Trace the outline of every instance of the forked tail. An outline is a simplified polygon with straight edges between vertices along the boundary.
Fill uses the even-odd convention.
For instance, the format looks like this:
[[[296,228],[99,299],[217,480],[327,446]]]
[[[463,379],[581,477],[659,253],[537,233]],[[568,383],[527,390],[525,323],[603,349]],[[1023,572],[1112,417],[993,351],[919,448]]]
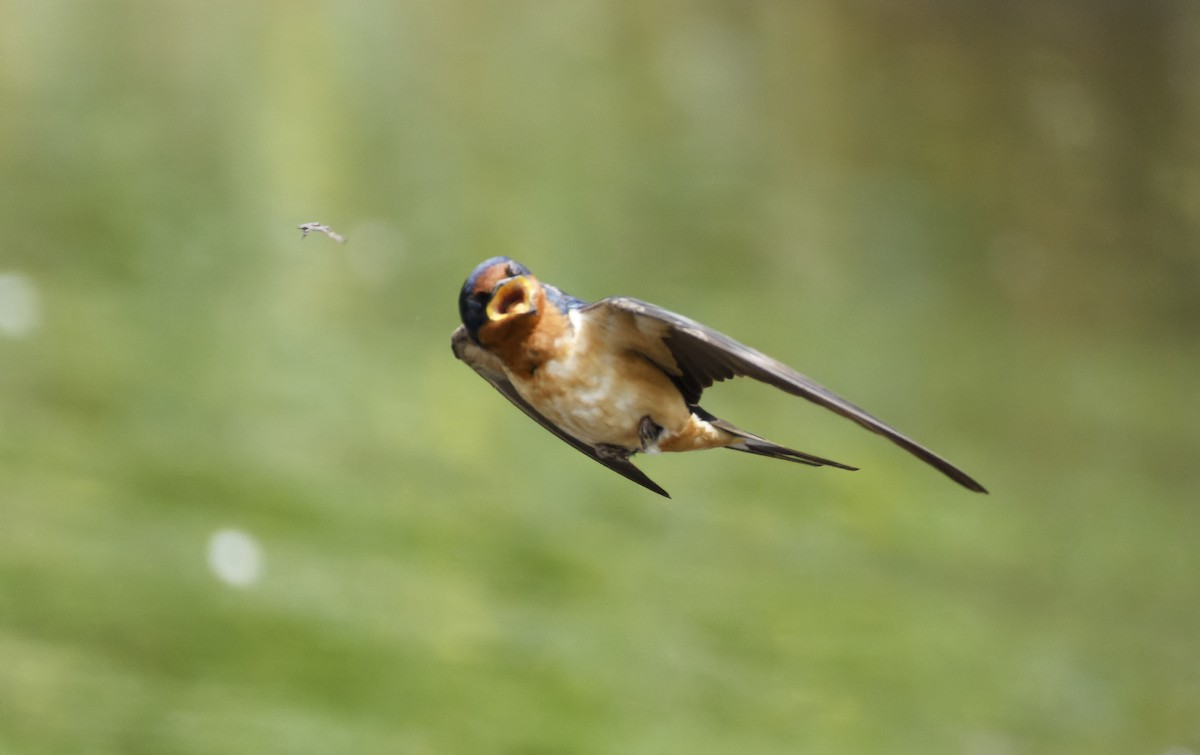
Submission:
[[[858,468],[825,458],[788,448],[757,437],[743,438],[740,442],[725,447],[728,449],[815,466],[828,466],[857,472]]]
[[[814,466],[828,466],[856,472],[859,468],[780,445],[748,432],[710,414],[699,407],[692,407],[693,412],[712,425],[737,437],[737,441],[724,447],[732,450]]]

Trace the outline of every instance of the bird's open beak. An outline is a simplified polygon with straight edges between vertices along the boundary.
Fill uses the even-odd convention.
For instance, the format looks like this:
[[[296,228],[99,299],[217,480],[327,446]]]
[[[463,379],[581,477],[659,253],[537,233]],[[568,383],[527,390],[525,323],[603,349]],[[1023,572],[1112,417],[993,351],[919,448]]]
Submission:
[[[497,286],[487,304],[486,313],[489,321],[496,322],[514,316],[535,312],[536,308],[534,302],[535,290],[535,282],[528,276],[515,276],[501,281]]]

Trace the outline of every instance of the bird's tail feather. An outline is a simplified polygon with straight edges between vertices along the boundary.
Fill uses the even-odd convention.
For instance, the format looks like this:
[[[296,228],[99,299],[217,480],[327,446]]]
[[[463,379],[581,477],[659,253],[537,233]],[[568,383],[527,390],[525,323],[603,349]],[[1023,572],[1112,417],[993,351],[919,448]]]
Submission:
[[[859,468],[776,444],[766,439],[741,429],[704,411],[698,407],[692,407],[693,411],[712,425],[737,437],[737,441],[724,447],[732,450],[814,466],[828,466],[856,472]]]
[[[747,439],[725,447],[728,449],[815,466],[828,466],[857,472],[858,468],[832,460],[792,449],[760,439]]]

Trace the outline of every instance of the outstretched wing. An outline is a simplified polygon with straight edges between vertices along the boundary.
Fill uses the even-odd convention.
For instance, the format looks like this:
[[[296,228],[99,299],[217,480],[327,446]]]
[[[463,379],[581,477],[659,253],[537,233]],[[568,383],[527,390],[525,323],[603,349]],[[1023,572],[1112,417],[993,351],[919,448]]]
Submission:
[[[484,379],[513,404],[544,428],[579,451],[612,470],[658,494],[669,498],[667,491],[653,481],[626,458],[600,454],[596,447],[576,439],[548,420],[521,397],[507,377],[498,359],[474,343],[467,334],[465,327],[461,326],[452,333],[451,344],[455,356],[470,366]]]
[[[673,379],[689,405],[696,405],[703,390],[716,382],[739,376],[750,377],[823,406],[886,438],[937,469],[970,490],[986,493],[982,485],[947,460],[805,376],[774,359],[696,321],[657,306],[627,297],[612,297],[595,302],[580,311],[588,317],[606,321],[610,333],[628,334],[629,347],[642,353]]]

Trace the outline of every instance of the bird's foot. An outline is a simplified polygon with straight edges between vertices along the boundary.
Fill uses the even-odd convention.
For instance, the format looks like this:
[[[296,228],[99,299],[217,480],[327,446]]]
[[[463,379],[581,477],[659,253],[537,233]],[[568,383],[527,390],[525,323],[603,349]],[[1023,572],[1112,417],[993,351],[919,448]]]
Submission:
[[[659,451],[657,442],[664,428],[657,424],[648,415],[642,417],[638,426],[638,433],[641,444],[641,450],[650,453],[656,453]]]

